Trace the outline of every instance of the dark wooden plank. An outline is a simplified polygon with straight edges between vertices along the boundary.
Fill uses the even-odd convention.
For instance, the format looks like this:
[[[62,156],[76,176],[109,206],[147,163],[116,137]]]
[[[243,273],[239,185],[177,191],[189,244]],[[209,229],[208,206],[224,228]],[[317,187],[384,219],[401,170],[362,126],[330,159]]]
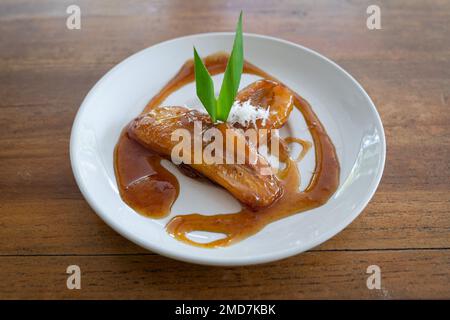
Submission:
[[[146,251],[136,246],[116,233],[100,220],[83,199],[75,192],[70,194],[64,189],[54,193],[53,198],[16,203],[11,201],[1,203],[0,227],[2,239],[15,239],[11,241],[2,241],[0,254],[78,254],[145,253]],[[449,241],[450,220],[448,218],[449,197],[447,192],[413,192],[378,192],[365,211],[352,224],[339,234],[314,250],[382,249],[435,248],[450,248]],[[62,198],[66,196],[78,199]]]
[[[252,267],[222,268],[193,265],[175,261],[157,255],[139,256],[57,256],[0,257],[0,267],[4,276],[0,284],[2,298],[12,299],[19,298],[39,298],[52,299],[56,298],[173,299],[272,299],[331,298],[375,299],[424,298],[448,298],[450,294],[448,283],[450,279],[447,266],[450,262],[450,251],[414,251],[346,252],[311,252],[279,262]],[[68,290],[66,286],[66,267],[75,264],[81,268],[81,290]],[[381,270],[381,290],[369,290],[366,285],[367,277],[366,270],[369,265],[378,265]]]

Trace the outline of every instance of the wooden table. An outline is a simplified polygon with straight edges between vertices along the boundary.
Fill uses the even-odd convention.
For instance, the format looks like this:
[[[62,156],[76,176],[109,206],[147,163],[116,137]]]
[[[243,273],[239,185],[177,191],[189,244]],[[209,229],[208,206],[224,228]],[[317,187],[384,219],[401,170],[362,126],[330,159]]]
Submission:
[[[249,1],[244,4],[233,1],[136,1],[129,3],[114,1],[0,0],[0,298],[176,298],[279,299],[320,298],[450,298],[450,2],[410,0],[386,1]],[[309,252],[281,261],[259,266],[228,268],[198,266],[172,260],[144,250],[114,232],[93,212],[83,198],[73,178],[69,160],[69,142],[71,126],[79,106],[87,92],[106,71],[131,54],[164,40],[189,34],[214,31],[232,31],[241,7],[244,11],[244,31],[279,37],[307,46],[331,58],[356,77],[374,100],[383,121],[387,138],[387,162],[382,182],[375,196],[363,213],[339,235]],[[82,272],[82,290],[66,289],[66,267],[73,264],[79,265]],[[71,4],[80,5],[82,16],[81,30],[66,29],[66,8]],[[375,2],[381,7],[381,30],[368,30],[366,8]],[[370,290],[366,287],[368,265],[380,265],[383,288]]]

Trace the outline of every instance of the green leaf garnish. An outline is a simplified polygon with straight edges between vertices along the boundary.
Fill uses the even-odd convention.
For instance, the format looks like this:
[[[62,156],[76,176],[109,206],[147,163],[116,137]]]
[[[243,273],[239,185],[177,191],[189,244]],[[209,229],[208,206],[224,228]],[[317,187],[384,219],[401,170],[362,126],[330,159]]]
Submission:
[[[198,97],[209,114],[213,122],[216,122],[216,118],[217,104],[215,97],[213,81],[207,69],[203,63],[197,52],[194,47],[194,64],[196,87],[196,91]]]
[[[220,92],[217,103],[217,117],[219,120],[226,121],[239,88],[240,81],[243,68],[243,47],[242,24],[242,11],[240,14],[238,23],[234,40],[233,48],[227,64]]]
[[[238,22],[234,39],[233,48],[226,67],[220,92],[217,101],[214,92],[214,87],[212,79],[208,71],[194,47],[194,65],[197,95],[213,121],[220,120],[225,122],[227,119],[239,88],[243,67],[243,46],[242,23],[242,10]]]

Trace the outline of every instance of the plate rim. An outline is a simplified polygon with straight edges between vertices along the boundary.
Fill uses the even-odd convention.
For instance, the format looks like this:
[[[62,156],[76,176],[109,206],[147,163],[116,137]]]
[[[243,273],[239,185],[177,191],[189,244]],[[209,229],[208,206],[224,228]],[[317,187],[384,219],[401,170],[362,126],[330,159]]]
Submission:
[[[376,107],[369,95],[358,81],[348,72],[331,59],[305,46],[290,41],[275,37],[253,33],[244,33],[244,37],[255,38],[277,42],[305,51],[329,63],[343,73],[361,92],[368,102],[375,116],[377,129],[380,129],[381,161],[378,171],[368,190],[370,190],[365,197],[346,219],[341,220],[334,229],[324,233],[317,237],[307,245],[297,246],[277,251],[250,257],[236,257],[224,259],[208,258],[208,255],[197,257],[168,249],[161,245],[144,243],[132,233],[123,228],[100,209],[92,195],[88,192],[80,173],[75,158],[76,133],[79,129],[82,115],[97,88],[110,77],[120,67],[129,60],[134,59],[138,56],[143,54],[146,50],[184,39],[203,37],[225,36],[234,35],[234,32],[208,32],[188,35],[174,38],[163,41],[137,51],[116,64],[99,79],[86,95],[76,113],[71,130],[69,148],[71,167],[78,187],[84,198],[94,212],[111,228],[130,241],[150,251],[173,259],[196,264],[218,266],[238,266],[262,264],[280,260],[308,251],[330,239],[340,232],[354,221],[362,212],[373,197],[381,181],[385,166],[386,158],[386,141],[383,123]]]

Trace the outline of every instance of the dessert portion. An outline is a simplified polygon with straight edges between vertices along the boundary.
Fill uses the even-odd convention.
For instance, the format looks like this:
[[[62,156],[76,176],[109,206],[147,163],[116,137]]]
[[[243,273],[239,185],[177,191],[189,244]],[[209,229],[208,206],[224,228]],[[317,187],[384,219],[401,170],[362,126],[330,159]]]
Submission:
[[[307,101],[273,77],[248,62],[243,62],[243,73],[256,75],[263,78],[238,92],[227,121],[214,121],[207,114],[184,107],[161,105],[169,95],[183,86],[195,80],[194,61],[189,60],[158,94],[150,101],[141,115],[125,128],[118,142],[115,153],[115,169],[121,198],[132,208],[141,214],[154,218],[167,216],[178,195],[180,186],[175,176],[161,165],[161,160],[168,159],[178,166],[181,172],[195,179],[206,178],[230,192],[242,205],[240,212],[210,215],[194,214],[190,213],[173,217],[166,227],[169,234],[183,242],[207,248],[226,246],[251,236],[272,222],[325,204],[338,188],[340,167],[334,146],[322,124]],[[200,163],[184,163],[182,157],[173,157],[173,149],[178,142],[171,139],[174,130],[181,129],[194,133],[196,121],[202,124],[202,133],[213,127],[219,131],[230,130],[236,133],[236,139],[245,142],[244,163],[226,163],[227,155],[239,156],[224,143],[221,147],[223,163],[209,163],[203,159]],[[312,178],[304,191],[300,191],[300,173],[296,164],[310,150],[311,142],[294,137],[280,137],[273,131],[289,124],[288,119],[294,107],[300,111],[303,116],[313,140],[316,164]],[[205,67],[211,75],[225,72],[229,57],[222,52],[202,59]],[[269,149],[273,139],[279,140],[278,160],[283,164],[282,169],[272,169],[268,157],[261,151],[262,147]],[[207,243],[197,243],[187,236],[194,231],[206,231],[224,234],[226,237]],[[258,139],[256,143],[251,143],[242,136],[242,131],[251,128],[263,133],[264,139]],[[292,159],[289,148],[290,143],[299,143],[303,148],[298,158]],[[252,157],[257,159],[254,164],[247,160]],[[262,174],[261,169],[270,169]],[[202,140],[201,144],[204,148],[206,142]],[[196,154],[190,154],[191,159]]]
[[[175,176],[160,164],[163,159],[169,160],[179,168],[180,172],[194,179],[205,178],[221,186],[242,203],[240,212],[208,216],[199,214],[180,215],[172,218],[166,227],[169,234],[180,241],[194,245],[209,248],[229,245],[250,236],[276,220],[323,205],[333,195],[339,184],[339,165],[335,149],[325,129],[307,102],[280,81],[243,59],[242,15],[241,11],[231,54],[218,53],[201,59],[194,46],[194,59],[186,62],[177,73],[146,106],[144,111],[123,130],[115,151],[115,170],[121,197],[134,210],[153,219],[167,216],[179,193],[179,184]],[[300,175],[297,164],[311,148],[311,142],[295,137],[279,137],[277,130],[288,124],[289,117],[294,107],[301,112],[313,139],[316,165],[312,178],[305,191],[299,191]],[[164,100],[175,91],[194,80],[196,84],[196,93],[207,114],[186,107],[163,105]],[[188,238],[192,231],[205,231],[224,234],[224,238],[207,243],[199,243]],[[242,73],[252,74],[262,78],[239,91],[239,86]],[[217,97],[212,76],[223,72],[223,81]],[[289,146],[292,142],[298,144],[303,148],[296,159],[291,158]]]

